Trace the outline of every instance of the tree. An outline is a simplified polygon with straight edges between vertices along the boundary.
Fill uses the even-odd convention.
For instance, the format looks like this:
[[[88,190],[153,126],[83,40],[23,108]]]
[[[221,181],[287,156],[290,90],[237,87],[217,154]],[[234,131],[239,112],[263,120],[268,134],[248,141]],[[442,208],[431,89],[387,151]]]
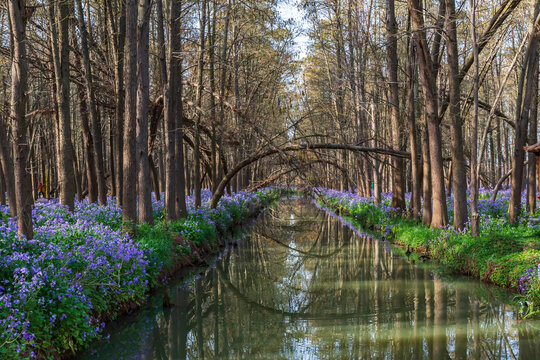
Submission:
[[[431,222],[431,228],[439,228],[447,225],[448,219],[446,204],[446,197],[444,185],[444,176],[442,156],[442,145],[439,121],[435,79],[433,77],[434,73],[433,64],[429,48],[427,44],[423,16],[423,9],[420,0],[407,0],[412,25],[412,29],[416,34],[416,41],[417,55],[420,71],[420,83],[423,91],[426,110],[427,133],[429,138],[429,150],[431,174],[431,179],[433,199],[433,212]]]
[[[520,74],[518,92],[516,105],[516,137],[513,150],[513,170],[511,176],[511,189],[508,214],[508,221],[512,224],[516,222],[521,212],[521,194],[523,178],[523,165],[525,154],[523,148],[526,142],[532,97],[535,93],[535,89],[538,83],[537,71],[538,67],[538,51],[540,39],[540,2],[536,2],[535,6],[533,20],[529,32],[529,40],[522,69]]]
[[[138,10],[137,31],[137,94],[136,115],[137,119],[136,126],[136,138],[137,144],[136,149],[137,176],[138,184],[137,188],[138,202],[138,218],[140,223],[153,223],[153,217],[151,195],[151,190],[149,164],[148,157],[148,126],[149,104],[149,25],[151,7],[150,6],[150,0],[139,0]]]
[[[73,164],[73,146],[71,138],[70,88],[69,37],[69,29],[70,7],[68,0],[49,0],[50,25],[52,38],[52,51],[54,64],[54,68],[56,91],[56,100],[58,104],[58,124],[57,128],[58,150],[58,166],[60,194],[59,199],[61,204],[68,206],[70,210],[74,210],[75,190],[75,178]]]
[[[105,205],[107,200],[107,192],[105,180],[102,144],[101,123],[96,104],[92,72],[88,42],[88,33],[82,5],[82,0],[76,0],[78,16],[78,22],[80,31],[82,56],[84,65],[85,85],[86,94],[89,111],[88,113],[91,126],[92,146],[94,153],[94,163],[97,183],[98,199],[100,205]]]
[[[11,67],[11,96],[10,117],[12,124],[13,138],[15,142],[15,157],[14,164],[15,190],[17,214],[18,233],[20,237],[24,236],[29,240],[33,238],[33,229],[31,213],[32,211],[32,194],[29,182],[29,177],[26,171],[26,159],[28,155],[28,143],[26,138],[27,124],[25,115],[27,80],[26,37],[26,23],[30,14],[27,10],[25,0],[9,0],[9,14],[11,29],[11,34],[13,53]]]
[[[451,139],[452,173],[452,187],[454,195],[454,229],[463,229],[467,221],[468,217],[466,193],[467,188],[466,175],[466,167],[463,146],[462,124],[460,103],[461,99],[460,91],[459,68],[459,58],[456,25],[455,0],[446,0],[446,20],[445,27],[447,38],[447,50],[449,70],[448,78],[449,88],[450,117]]]
[[[399,97],[398,74],[397,36],[397,26],[395,16],[395,5],[394,0],[387,0],[387,17],[386,21],[387,41],[387,56],[388,72],[389,94],[390,111],[392,134],[392,146],[395,151],[401,149],[401,133],[399,118]],[[392,163],[393,168],[392,171],[392,208],[402,211],[406,210],[405,201],[405,186],[404,167],[403,160],[394,157]]]
[[[124,123],[123,155],[122,210],[122,220],[124,229],[134,232],[137,219],[137,207],[136,203],[137,185],[137,170],[136,166],[137,162],[136,146],[137,142],[136,130],[137,126],[137,16],[137,12],[138,8],[136,0],[126,0],[126,47],[125,100]]]
[[[473,115],[471,151],[471,160],[470,164],[471,170],[470,190],[471,194],[471,234],[474,238],[479,236],[479,222],[478,207],[479,189],[477,168],[478,152],[478,115],[479,99],[478,99],[480,87],[479,78],[479,60],[478,47],[476,35],[476,0],[470,0],[469,2],[471,10],[471,33],[473,50],[474,66],[474,83],[473,96],[474,100],[473,109]]]

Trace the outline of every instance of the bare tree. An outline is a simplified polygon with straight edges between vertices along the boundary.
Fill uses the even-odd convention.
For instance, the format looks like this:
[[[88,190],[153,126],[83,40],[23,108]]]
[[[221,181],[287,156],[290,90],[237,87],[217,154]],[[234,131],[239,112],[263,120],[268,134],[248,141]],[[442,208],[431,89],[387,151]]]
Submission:
[[[525,61],[520,75],[517,100],[516,105],[516,138],[514,143],[513,156],[513,170],[511,174],[511,189],[508,214],[509,216],[508,223],[515,223],[520,215],[521,209],[521,195],[523,176],[523,164],[525,156],[523,148],[526,142],[528,125],[530,120],[530,109],[532,102],[532,97],[535,93],[535,88],[538,82],[538,78],[536,77],[538,65],[538,51],[540,39],[540,2],[536,1],[533,19],[529,32],[530,36],[525,56]]]
[[[137,144],[136,154],[138,187],[137,185],[138,205],[138,214],[139,222],[146,223],[153,223],[153,218],[151,196],[151,190],[149,164],[148,157],[148,127],[149,105],[149,23],[151,6],[150,5],[150,0],[139,0],[137,28],[137,114],[136,132]]]
[[[137,97],[137,0],[126,0],[126,48],[125,101],[124,124],[123,155],[123,176],[122,189],[123,193],[122,206],[122,217],[124,230],[134,231],[137,218],[137,209],[136,202],[137,186],[136,151]]]
[[[463,141],[461,111],[460,101],[459,60],[456,25],[455,0],[446,0],[446,22],[445,27],[447,38],[447,50],[449,70],[448,78],[449,86],[451,142],[452,168],[452,186],[454,198],[454,229],[463,229],[467,221],[468,217],[466,194],[467,187],[465,162],[463,146]]]
[[[58,105],[58,162],[60,190],[59,199],[61,204],[68,206],[73,211],[76,187],[75,189],[74,161],[73,146],[71,138],[70,88],[69,35],[70,6],[68,0],[49,0],[50,23],[52,39],[52,50],[54,65],[56,92],[56,97]]]
[[[31,215],[33,202],[32,197],[32,193],[29,182],[29,176],[26,170],[26,164],[28,153],[28,142],[26,138],[27,126],[27,121],[25,117],[27,79],[26,38],[26,23],[28,14],[25,0],[9,0],[9,15],[11,27],[11,35],[13,51],[11,69],[11,101],[10,116],[12,124],[13,138],[15,142],[15,152],[14,167],[15,179],[15,190],[17,213],[18,234],[29,239],[33,239],[33,228]]]
[[[407,0],[413,31],[416,32],[416,39],[417,55],[420,71],[420,83],[422,87],[426,109],[427,128],[427,132],[429,139],[429,149],[433,203],[433,212],[431,222],[431,227],[438,228],[446,226],[448,222],[448,218],[446,204],[446,197],[444,185],[444,176],[442,156],[442,144],[438,113],[437,94],[432,60],[426,38],[423,16],[423,9],[420,0]]]

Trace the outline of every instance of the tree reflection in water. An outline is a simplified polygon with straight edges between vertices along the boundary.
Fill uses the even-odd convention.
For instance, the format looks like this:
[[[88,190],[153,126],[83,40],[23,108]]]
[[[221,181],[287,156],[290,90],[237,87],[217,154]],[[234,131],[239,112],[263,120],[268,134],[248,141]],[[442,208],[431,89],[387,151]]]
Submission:
[[[466,278],[434,275],[433,267],[411,264],[402,256],[389,250],[389,245],[355,233],[305,200],[283,201],[261,217],[240,244],[229,251],[211,268],[203,271],[192,280],[171,287],[170,292],[175,306],[167,310],[159,306],[160,296],[154,296],[152,304],[136,315],[125,317],[108,327],[109,339],[100,342],[81,357],[96,359],[134,358],[153,359],[214,359],[219,358],[336,359],[392,358],[399,359],[450,359],[484,358],[533,359],[540,351],[536,322],[519,322],[514,308],[505,304],[511,295],[502,290]]]

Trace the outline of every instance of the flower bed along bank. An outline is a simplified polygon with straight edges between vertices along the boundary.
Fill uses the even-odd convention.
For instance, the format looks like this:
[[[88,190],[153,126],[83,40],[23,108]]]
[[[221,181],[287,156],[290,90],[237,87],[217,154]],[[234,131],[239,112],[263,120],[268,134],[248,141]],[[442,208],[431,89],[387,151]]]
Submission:
[[[155,200],[153,205],[155,225],[140,225],[135,239],[121,232],[121,210],[115,207],[115,199],[110,198],[106,207],[82,201],[77,203],[74,212],[52,200],[36,204],[33,210],[34,240],[18,239],[16,222],[10,218],[8,209],[0,207],[0,359],[51,358],[83,348],[91,341],[99,336],[104,324],[100,319],[114,317],[128,307],[136,306],[144,300],[149,289],[158,284],[160,276],[176,266],[194,261],[199,256],[198,252],[219,249],[218,238],[281,196],[281,189],[267,188],[253,193],[238,193],[221,198],[217,209],[209,209],[210,192],[203,192],[203,206],[197,209],[193,205],[193,198],[188,198],[188,217],[175,222],[164,222],[163,203]]]
[[[540,281],[539,277],[540,257],[540,226],[532,220],[529,215],[523,215],[517,225],[508,225],[507,218],[509,191],[501,191],[495,201],[491,201],[489,191],[481,191],[479,207],[480,219],[480,237],[472,237],[469,230],[457,231],[450,227],[443,229],[432,229],[417,222],[401,217],[391,209],[391,194],[383,194],[380,204],[376,205],[372,198],[363,198],[352,193],[325,189],[315,189],[316,199],[320,206],[349,216],[365,227],[379,232],[388,239],[407,246],[413,251],[427,255],[448,268],[495,284],[513,289],[526,299],[529,306],[524,310],[527,316],[538,315],[540,304]],[[450,214],[450,223],[452,223],[453,209],[452,198],[448,198],[447,203]]]

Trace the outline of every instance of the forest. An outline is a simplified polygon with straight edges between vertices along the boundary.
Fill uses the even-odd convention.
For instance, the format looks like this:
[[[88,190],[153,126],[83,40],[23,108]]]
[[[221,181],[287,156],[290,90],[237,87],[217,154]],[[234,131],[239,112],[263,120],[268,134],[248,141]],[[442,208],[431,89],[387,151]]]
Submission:
[[[84,349],[101,334],[106,321],[142,304],[150,291],[179,268],[203,262],[203,254],[218,253],[234,229],[284,197],[308,196],[323,210],[352,218],[358,225],[415,253],[418,261],[425,257],[458,272],[513,290],[519,296],[524,317],[538,317],[540,302],[540,260],[538,98],[540,35],[540,0],[360,0],[5,0],[0,7],[0,358],[53,358]]]

